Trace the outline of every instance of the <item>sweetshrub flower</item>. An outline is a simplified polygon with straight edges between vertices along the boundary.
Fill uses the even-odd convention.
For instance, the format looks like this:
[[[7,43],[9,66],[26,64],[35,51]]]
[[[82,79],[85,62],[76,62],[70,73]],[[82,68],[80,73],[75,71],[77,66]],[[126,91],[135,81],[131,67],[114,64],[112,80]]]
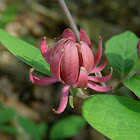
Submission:
[[[50,66],[50,72],[52,73],[53,77],[43,78],[38,78],[32,75],[32,73],[33,69],[30,70],[30,74],[29,75],[30,79],[34,84],[41,85],[48,85],[53,83],[60,82],[64,84],[61,95],[61,99],[60,104],[58,110],[54,112],[59,114],[63,112],[66,107],[68,101],[68,97],[70,85],[72,85],[74,89],[75,88],[86,88],[88,87],[94,90],[101,92],[105,92],[111,90],[111,86],[107,87],[103,87],[97,84],[93,83],[94,82],[100,83],[101,82],[105,82],[110,79],[110,78],[112,74],[112,68],[110,74],[104,77],[89,76],[89,74],[99,72],[103,70],[106,64],[107,60],[105,59],[102,65],[98,67],[96,67],[101,58],[102,52],[102,41],[100,37],[99,38],[99,46],[97,54],[95,58],[92,52],[91,47],[91,43],[88,36],[87,35],[84,31],[85,30],[80,30],[80,44],[76,42],[75,36],[71,29],[67,29],[63,31],[62,39],[57,42],[52,50],[52,52],[49,48],[46,43],[45,38],[41,40],[40,46],[40,50],[44,58]]]

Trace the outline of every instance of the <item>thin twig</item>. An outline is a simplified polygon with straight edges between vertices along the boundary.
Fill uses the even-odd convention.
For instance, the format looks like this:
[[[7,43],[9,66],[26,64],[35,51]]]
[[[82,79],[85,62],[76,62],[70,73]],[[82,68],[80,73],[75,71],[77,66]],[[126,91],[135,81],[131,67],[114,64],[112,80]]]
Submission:
[[[68,9],[67,5],[65,4],[64,0],[58,0],[59,3],[64,12],[64,13],[66,16],[69,22],[72,29],[73,30],[78,41],[80,42],[79,36],[79,32],[75,23],[71,15],[69,10]]]

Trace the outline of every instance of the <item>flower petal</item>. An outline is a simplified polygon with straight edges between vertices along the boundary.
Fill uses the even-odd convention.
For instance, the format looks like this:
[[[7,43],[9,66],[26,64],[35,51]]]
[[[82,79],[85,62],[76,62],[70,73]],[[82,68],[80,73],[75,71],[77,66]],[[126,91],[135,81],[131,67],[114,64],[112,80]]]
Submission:
[[[103,92],[110,91],[112,88],[112,86],[104,87],[100,86],[89,81],[88,82],[88,87],[96,91]]]
[[[65,45],[66,42],[70,40],[71,39],[64,39],[66,38],[59,40],[54,46],[53,50],[52,51],[52,57],[59,51],[63,49]]]
[[[32,72],[35,70],[32,68],[31,67],[29,77],[32,82],[33,83],[39,85],[43,85],[41,86],[46,85],[48,85],[53,83],[60,82],[54,77],[40,78],[38,78],[32,75]]]
[[[77,88],[86,88],[88,84],[88,74],[85,68],[83,67],[81,67],[80,70],[80,72],[77,83],[72,85],[74,86],[72,87]]]
[[[52,58],[50,66],[50,71],[52,74],[53,75],[61,82],[64,83],[61,78],[60,75],[60,66],[63,54],[63,52],[59,52],[55,54]]]
[[[67,38],[65,39],[70,38],[72,38],[72,40],[75,44],[76,43],[76,39],[74,34],[72,30],[70,29],[65,29],[63,33],[62,38]]]
[[[61,74],[62,78],[64,81],[64,82],[68,84],[72,84],[76,82],[79,72],[79,60],[78,53],[77,49],[75,45],[72,41],[70,41],[65,44],[64,53],[61,63]]]
[[[57,111],[54,110],[56,109],[53,109],[54,112],[58,114],[62,113],[65,109],[67,105],[68,99],[68,97],[70,85],[64,85],[63,89],[62,90],[61,99],[59,107]]]
[[[85,32],[84,30],[80,29],[80,41],[81,41],[85,42],[91,49],[91,44],[90,40],[88,36]]]
[[[79,43],[75,43],[75,47],[76,46],[78,51],[82,50],[81,49],[81,45]]]
[[[105,68],[107,61],[107,59],[105,59],[102,65],[98,67],[93,69],[90,73],[96,73],[101,71]]]
[[[110,74],[106,76],[102,77],[90,76],[88,76],[88,80],[101,83],[101,82],[105,82],[109,80],[110,79],[112,75],[113,69],[111,68]]]
[[[99,44],[98,51],[95,58],[94,63],[94,67],[98,64],[101,58],[102,54],[102,41],[100,35],[99,38]]]
[[[82,42],[81,45],[81,50],[83,62],[83,67],[87,70],[88,74],[92,69],[94,64],[94,58],[93,54],[91,50],[86,43]]]
[[[47,62],[49,65],[51,61],[50,57],[51,53],[51,52],[47,45],[45,39],[47,38],[43,37],[45,38],[41,40],[43,41],[40,42],[40,50],[44,58]]]

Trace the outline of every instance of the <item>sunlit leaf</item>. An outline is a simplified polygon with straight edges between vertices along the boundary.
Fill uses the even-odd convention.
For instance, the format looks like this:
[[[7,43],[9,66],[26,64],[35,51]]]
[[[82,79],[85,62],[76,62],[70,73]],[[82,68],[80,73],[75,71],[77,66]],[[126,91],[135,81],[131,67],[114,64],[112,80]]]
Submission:
[[[130,78],[138,71],[140,71],[140,58],[138,58],[134,64],[131,70],[128,74],[126,78],[126,79]]]
[[[130,71],[134,64],[135,59],[136,61],[137,55],[137,44],[139,39],[138,38],[135,34],[129,31],[128,31],[118,35],[117,35],[108,40],[105,44],[106,48],[105,51],[105,55],[106,53],[107,58],[111,65],[114,69],[115,70],[119,72],[123,75],[128,72]]]
[[[136,77],[132,77],[128,79],[127,79],[123,82],[125,86],[131,90],[133,93],[134,91],[134,95],[135,93],[137,97],[138,96],[140,99],[140,76],[134,76]]]
[[[139,140],[140,138],[140,103],[134,100],[127,98],[119,96],[111,95],[96,95],[91,97],[86,100],[85,101],[82,107],[82,112],[84,117],[91,126],[112,140]]]
[[[12,53],[20,59],[32,67],[34,67],[36,70],[41,72],[47,75],[50,75],[51,76],[49,64],[47,63],[41,54],[40,50],[37,48],[17,38],[11,35],[0,29],[0,42]]]
[[[37,44],[41,43],[39,41],[39,40],[32,36],[25,36],[21,39],[24,41],[30,44],[37,46]]]

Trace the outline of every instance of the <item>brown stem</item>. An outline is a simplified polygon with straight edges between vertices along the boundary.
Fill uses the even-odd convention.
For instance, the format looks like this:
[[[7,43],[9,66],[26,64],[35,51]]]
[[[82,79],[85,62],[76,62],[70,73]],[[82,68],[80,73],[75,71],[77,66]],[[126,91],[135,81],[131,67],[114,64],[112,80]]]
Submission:
[[[64,12],[64,13],[68,20],[72,29],[73,30],[78,41],[80,42],[79,36],[79,32],[75,23],[70,13],[70,11],[69,11],[67,6],[65,2],[63,1],[65,0],[58,0],[59,3]]]

